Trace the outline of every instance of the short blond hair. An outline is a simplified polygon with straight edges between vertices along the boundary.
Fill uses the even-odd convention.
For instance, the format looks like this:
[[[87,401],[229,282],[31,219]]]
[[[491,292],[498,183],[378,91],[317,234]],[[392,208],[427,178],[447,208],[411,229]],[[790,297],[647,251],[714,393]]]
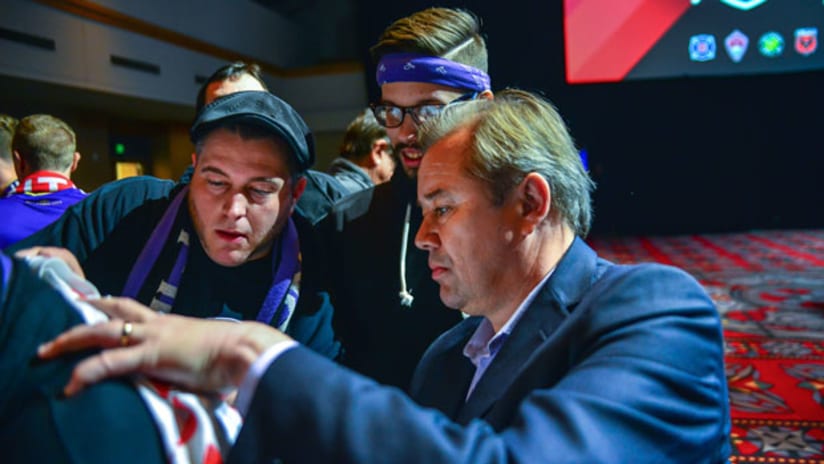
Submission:
[[[31,171],[45,170],[65,172],[73,165],[76,148],[76,135],[69,125],[60,119],[46,114],[36,114],[22,118],[17,126],[12,142],[12,148],[30,167]]]

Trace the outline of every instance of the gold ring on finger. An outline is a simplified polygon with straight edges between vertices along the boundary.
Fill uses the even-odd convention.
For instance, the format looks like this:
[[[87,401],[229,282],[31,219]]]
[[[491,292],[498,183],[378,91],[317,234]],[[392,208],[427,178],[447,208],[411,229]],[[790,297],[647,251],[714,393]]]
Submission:
[[[120,346],[128,346],[130,341],[130,337],[132,333],[133,329],[133,324],[130,322],[124,322],[121,332],[120,341]]]

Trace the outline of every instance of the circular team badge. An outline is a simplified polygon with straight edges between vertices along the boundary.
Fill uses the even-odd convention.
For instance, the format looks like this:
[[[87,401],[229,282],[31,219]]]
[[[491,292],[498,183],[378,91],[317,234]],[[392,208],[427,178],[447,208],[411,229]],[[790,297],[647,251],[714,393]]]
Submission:
[[[708,34],[699,34],[691,37],[689,44],[689,53],[691,61],[703,62],[715,59],[716,53],[716,47],[715,36]]]
[[[784,51],[784,40],[782,36],[776,32],[766,32],[759,40],[759,50],[762,55],[770,58],[779,56]]]

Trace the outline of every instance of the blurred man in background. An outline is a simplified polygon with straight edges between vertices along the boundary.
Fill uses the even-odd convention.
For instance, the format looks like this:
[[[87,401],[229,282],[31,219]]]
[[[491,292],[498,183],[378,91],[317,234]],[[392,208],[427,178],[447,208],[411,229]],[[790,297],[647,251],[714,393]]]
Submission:
[[[17,119],[5,114],[0,114],[0,197],[5,196],[10,189],[12,183],[18,178],[14,168],[11,144],[15,129],[18,123]]]
[[[0,215],[6,223],[0,230],[0,248],[4,248],[19,241],[55,221],[70,206],[85,198],[86,194],[71,181],[71,174],[77,169],[81,156],[76,150],[76,139],[74,131],[64,121],[49,115],[37,114],[25,117],[17,125],[12,142],[14,165],[19,180],[13,190],[4,198],[0,198]]]
[[[392,153],[392,147],[385,128],[376,121],[371,109],[366,109],[357,116],[348,126],[337,158],[330,165],[328,172],[341,182],[348,192],[352,193],[384,183],[392,177],[396,165]]]
[[[237,61],[218,68],[202,85],[199,90],[196,100],[196,111],[198,112],[207,104],[212,102],[217,98],[239,91],[268,91],[268,88],[263,80],[260,67],[255,63],[248,63],[241,61]]]

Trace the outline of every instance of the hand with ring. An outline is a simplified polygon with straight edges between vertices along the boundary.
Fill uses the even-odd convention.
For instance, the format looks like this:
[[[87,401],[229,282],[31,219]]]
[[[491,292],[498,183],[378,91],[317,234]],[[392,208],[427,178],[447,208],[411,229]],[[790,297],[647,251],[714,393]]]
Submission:
[[[129,338],[131,335],[133,328],[132,322],[124,322],[121,333],[120,344],[122,346],[129,346]]]
[[[66,353],[97,347],[104,350],[80,362],[75,368],[69,383],[63,390],[69,397],[87,386],[104,379],[134,373],[140,373],[152,378],[177,384],[187,388],[203,392],[223,393],[240,385],[252,363],[268,348],[291,338],[271,327],[257,322],[232,322],[192,318],[170,314],[162,315],[133,300],[125,298],[102,298],[88,302],[110,316],[111,320],[97,324],[75,326],[39,348],[40,358],[50,359]]]

